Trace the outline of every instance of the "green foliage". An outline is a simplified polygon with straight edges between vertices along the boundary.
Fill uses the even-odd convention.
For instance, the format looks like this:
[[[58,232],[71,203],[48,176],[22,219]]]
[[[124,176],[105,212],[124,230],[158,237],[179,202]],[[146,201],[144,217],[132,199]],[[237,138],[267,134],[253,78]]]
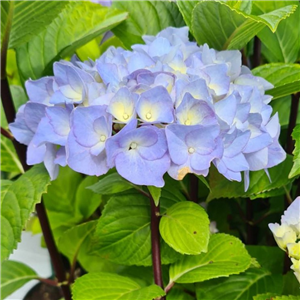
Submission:
[[[253,298],[253,300],[299,300],[299,297],[297,296],[291,296],[293,295],[285,296],[278,296],[275,294],[269,293],[264,294],[258,295]]]
[[[52,66],[53,62],[73,54],[76,49],[90,41],[102,33],[114,27],[126,18],[127,14],[114,9],[104,7],[100,5],[89,2],[80,1],[78,2],[72,2],[68,4],[60,15],[42,32],[33,38],[27,43],[17,48],[17,60],[21,77],[24,79],[30,78],[35,79],[39,78],[43,75],[47,75],[52,74]]]
[[[151,257],[150,217],[150,199],[136,192],[129,192],[111,197],[104,209],[98,223],[95,237],[96,241],[93,249],[100,256],[119,264],[128,265],[135,265],[150,266],[152,262]],[[162,241],[161,245],[162,257],[162,263],[167,264],[173,262],[178,259],[178,254]],[[182,200],[173,194],[172,204]],[[161,196],[161,206],[168,205],[168,203],[165,203],[164,195]]]
[[[300,14],[299,1],[253,1],[253,9],[252,14],[258,15],[271,12],[274,10],[279,9],[288,5],[297,5],[298,7],[296,11],[289,17],[281,22],[280,23],[275,33],[266,27],[259,32],[258,35],[259,38],[262,42],[262,53],[268,62],[278,62],[293,63],[299,58],[300,42],[299,43],[300,27],[299,22]]]
[[[124,179],[116,172],[113,173],[105,176],[96,183],[88,188],[94,192],[95,193],[102,195],[108,195],[122,192],[131,189],[135,187],[133,184],[128,181]]]
[[[263,14],[259,16],[250,15],[236,8],[242,9],[247,12],[249,12],[249,7],[241,7],[241,4],[215,1],[193,1],[192,3],[188,3],[188,1],[179,1],[178,3],[185,20],[189,19],[192,21],[187,21],[191,31],[199,45],[206,43],[210,46],[218,50],[227,49],[241,49],[261,30],[265,27],[268,27],[274,33],[280,21],[288,17],[296,8],[296,6],[286,6],[270,13]]]
[[[251,199],[262,198],[266,198],[266,197],[283,194],[285,193],[284,187],[288,185],[291,181],[291,179],[288,179],[288,175],[292,167],[292,157],[288,155],[285,161],[269,170],[270,177],[272,181],[271,183],[269,179],[264,170],[260,171],[250,172],[250,185],[247,191],[245,192],[243,183],[235,182],[230,182],[219,173],[218,173],[216,169],[211,169],[209,177],[209,181],[211,189],[211,191],[208,197],[209,201],[216,198],[236,198],[241,197],[245,198],[250,197]]]
[[[191,256],[185,256],[179,261],[171,265],[169,273],[170,273],[170,282],[185,283],[189,283],[200,282],[214,278],[225,277],[234,274],[238,274],[246,270],[250,266],[251,258],[240,240],[232,236],[225,234],[213,234],[210,239],[207,253],[203,253],[199,255]]]
[[[273,64],[266,64],[256,68],[252,71],[254,75],[262,77],[273,84],[274,88],[266,92],[274,97],[272,98],[275,99],[288,95],[295,93],[300,91],[300,65],[298,64],[271,63]]]
[[[181,15],[175,3],[164,1],[113,1],[113,7],[125,11],[129,13],[129,18],[121,24],[113,29],[114,34],[121,40],[125,47],[129,49],[134,44],[143,44],[142,35],[154,35],[163,29],[169,26],[178,27],[185,26]]]
[[[30,215],[30,213],[34,211],[36,204],[40,202],[42,194],[45,193],[50,182],[49,176],[43,165],[36,165],[20,177],[14,182],[5,180],[1,182],[1,261],[7,258],[12,251],[16,248],[18,241],[20,243],[21,233]]]
[[[4,172],[11,172],[17,174],[23,173],[24,171],[22,166],[17,156],[15,149],[14,149],[12,141],[6,138],[1,138],[1,170]]]
[[[153,285],[147,287],[143,287],[134,281],[128,278],[119,275],[107,273],[91,273],[83,276],[77,279],[73,287],[73,300],[87,300],[85,299],[93,300],[133,300],[131,299],[140,300],[153,300],[154,298],[158,298],[166,294],[164,292],[159,286]]]
[[[152,198],[153,198],[155,205],[158,206],[160,197],[161,197],[161,188],[158,188],[154,186],[148,186],[148,189],[150,193]]]
[[[26,283],[33,279],[36,279],[38,276],[36,272],[32,269],[26,265],[20,262],[7,260],[8,261],[2,261],[1,266],[1,299],[5,298],[21,287]]]
[[[204,299],[215,300],[220,299],[243,300],[252,300],[255,295],[262,293],[268,292],[281,293],[282,287],[282,276],[279,274],[272,275],[270,271],[263,269],[256,269],[250,268],[245,272],[241,274],[231,276],[227,278],[214,279],[207,282],[199,283],[196,286],[197,295],[197,299]]]
[[[297,125],[294,129],[292,135],[292,136],[295,141],[295,148],[293,152],[294,156],[293,159],[294,163],[292,169],[289,174],[289,178],[292,178],[296,176],[300,175],[300,125]]]
[[[207,215],[203,208],[199,206],[199,205],[189,201],[177,203],[169,208],[161,219],[159,229],[162,237],[166,243],[178,252],[185,254],[191,254],[193,255],[208,251],[207,250],[210,232],[209,229],[209,220]]]
[[[14,48],[26,42],[43,30],[46,26],[50,24],[55,17],[60,13],[68,2],[66,1],[55,2],[51,1],[1,1],[1,45],[3,42],[3,38],[7,33],[9,36],[9,48]],[[9,30],[9,26],[11,26],[10,33]]]

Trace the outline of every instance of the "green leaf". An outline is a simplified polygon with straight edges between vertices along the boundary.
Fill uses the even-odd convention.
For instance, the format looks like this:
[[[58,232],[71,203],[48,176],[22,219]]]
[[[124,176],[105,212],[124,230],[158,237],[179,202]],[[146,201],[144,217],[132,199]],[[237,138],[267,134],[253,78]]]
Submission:
[[[111,8],[104,7],[100,5],[86,1],[70,2],[62,13],[42,32],[27,43],[16,49],[17,53],[17,58],[20,74],[25,79],[29,78],[37,79],[44,75],[52,74],[52,66],[53,62],[71,55],[80,47],[92,40],[99,35],[104,32],[111,29],[122,21],[127,18],[127,13],[123,13]],[[49,1],[55,5],[57,3]]]
[[[238,274],[246,270],[251,265],[251,258],[240,240],[232,236],[225,234],[213,234],[210,238],[207,253],[203,253],[195,256],[185,256],[179,261],[171,265],[169,273],[170,275],[170,283],[174,282],[181,283],[189,283],[200,282],[214,278],[225,277],[234,274]]]
[[[195,300],[195,298],[184,291],[184,290],[174,287],[169,291],[167,296],[167,300]]]
[[[277,273],[281,273],[283,269],[284,256],[285,254],[281,249],[276,246],[275,247],[265,246],[261,246],[248,245],[246,248],[248,252],[251,256],[256,258],[259,264],[265,269],[271,272],[272,274]]]
[[[55,2],[51,1],[1,1],[1,44],[5,33],[5,32],[9,23],[12,22],[12,26],[10,31],[9,44],[9,48],[14,48],[28,41],[33,37],[42,31],[46,26],[50,24],[55,17],[61,12],[68,2],[66,1]],[[9,12],[10,8],[12,12],[11,16]]]
[[[297,125],[294,129],[292,135],[292,136],[295,141],[295,148],[293,152],[294,158],[293,156],[293,161],[294,163],[292,169],[289,174],[289,178],[292,178],[299,175],[300,173],[300,125]]]
[[[176,203],[168,209],[161,219],[159,229],[162,237],[166,243],[179,253],[192,255],[199,254],[202,252],[206,252],[208,244],[210,232],[209,227],[209,220],[207,214],[203,208],[197,204],[190,201]]]
[[[192,11],[192,32],[196,39],[199,45],[206,43],[210,46],[218,50],[227,49],[241,49],[262,29],[267,26],[273,32],[275,32],[279,22],[289,16],[296,8],[296,6],[287,6],[272,12],[257,16],[247,14],[230,6],[223,2],[213,1],[199,1]]]
[[[14,147],[12,141],[6,138],[1,138],[1,170],[4,172],[12,172],[16,174],[24,173],[23,167],[22,166],[20,162]]]
[[[98,181],[98,178],[95,176],[88,176],[82,180],[78,186],[75,197],[75,215],[81,216],[82,218],[86,219],[90,217],[95,211],[98,208],[102,201],[102,197],[99,195],[88,189],[87,188]]]
[[[154,186],[148,186],[148,189],[153,199],[156,206],[158,206],[161,195],[161,188],[158,188]]]
[[[253,1],[253,14],[258,15],[270,12],[274,10],[279,9],[288,5],[297,5],[298,7],[294,14],[280,23],[275,33],[266,27],[258,33],[258,37],[262,42],[262,53],[268,62],[278,62],[293,63],[297,60],[300,47],[299,37],[300,33],[300,25],[299,21],[300,15],[299,1]]]
[[[233,182],[229,181],[218,172],[215,168],[211,168],[209,178],[209,182],[211,187],[211,191],[208,197],[208,201],[218,198],[228,198],[249,197],[252,199],[269,197],[270,193],[277,189],[276,194],[285,194],[284,187],[288,185],[293,180],[288,179],[288,175],[292,167],[292,157],[288,154],[286,160],[280,164],[272,168],[268,169],[272,182],[270,182],[268,176],[266,175],[264,170],[252,172],[250,172],[250,185],[246,193],[244,190],[244,184],[241,182]]]
[[[27,220],[28,220],[31,213],[35,209],[35,205],[40,202],[42,194],[46,193],[47,187],[50,183],[50,179],[48,173],[43,165],[36,165],[13,182],[9,181],[2,181],[1,184],[1,255],[1,261],[7,258],[11,252],[15,249],[21,237],[21,233]]]
[[[185,26],[181,15],[175,3],[164,1],[113,1],[112,7],[129,12],[129,18],[123,23],[113,29],[114,34],[121,40],[125,47],[129,49],[133,44],[144,43],[141,37],[144,35],[156,35],[160,31],[169,26],[178,27]]]
[[[150,200],[146,197],[136,192],[129,192],[111,197],[104,209],[98,223],[95,236],[95,244],[93,248],[94,252],[100,256],[113,262],[125,265],[140,265],[149,266],[152,264],[151,255],[150,216]],[[179,255],[162,241],[161,245],[162,263],[167,264],[176,260]],[[165,207],[165,200],[162,192],[161,203],[161,210],[163,211]],[[172,204],[181,201],[173,195]]]
[[[242,300],[252,300],[254,296],[259,293],[272,292],[276,293],[280,293],[282,289],[282,274],[276,274],[272,275],[270,271],[263,269],[256,269],[250,268],[245,272],[241,274],[231,276],[227,278],[214,279],[209,281],[197,284],[196,287],[197,299],[204,299],[215,300],[219,299]]]
[[[251,14],[252,9],[252,5],[253,1],[251,0],[235,0],[233,1],[223,1],[228,5],[231,7],[244,12],[245,13],[249,15],[250,14]]]
[[[123,178],[116,172],[106,176],[93,185],[87,188],[91,190],[95,193],[102,195],[107,195],[119,193],[133,188],[135,187],[133,184]]]
[[[58,243],[58,247],[61,252],[67,257],[69,258],[71,262],[78,257],[79,257],[80,253],[81,247],[86,240],[88,236],[92,233],[96,226],[97,222],[95,221],[89,221],[91,222],[84,223],[73,227],[68,230],[65,231],[59,239]]]
[[[176,2],[180,12],[181,13],[186,24],[189,28],[191,32],[192,26],[192,12],[194,8],[199,2],[200,1],[190,1],[180,0]]]
[[[7,260],[1,263],[1,299],[5,298],[21,287],[32,279],[36,279],[38,276],[36,272],[28,266],[20,262]]]
[[[292,270],[288,271],[283,277],[283,287],[282,294],[300,296],[299,282],[298,281]]]
[[[253,297],[253,300],[299,300],[299,298],[300,297],[291,295],[287,296],[278,296],[275,294],[271,293],[268,293],[259,295]]]
[[[274,99],[278,98],[295,93],[300,91],[300,65],[298,64],[274,63],[270,64],[266,64],[258,67],[252,70],[252,71],[255,76],[259,76],[264,78],[275,86],[273,89],[267,91],[267,94],[273,95]]]
[[[73,300],[87,300],[85,299],[94,300],[152,300],[158,298],[165,295],[164,291],[158,286],[154,285],[146,287],[142,287],[137,283],[129,278],[114,274],[106,273],[93,273],[87,274],[77,279],[74,284],[73,289]]]

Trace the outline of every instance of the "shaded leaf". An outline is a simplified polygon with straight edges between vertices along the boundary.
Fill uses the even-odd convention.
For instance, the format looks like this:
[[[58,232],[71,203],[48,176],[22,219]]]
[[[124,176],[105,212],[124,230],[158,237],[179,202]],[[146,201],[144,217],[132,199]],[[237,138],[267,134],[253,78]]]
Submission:
[[[214,279],[203,283],[198,283],[196,286],[197,299],[204,299],[215,300],[220,299],[243,300],[252,300],[254,296],[260,293],[271,292],[280,293],[282,289],[282,274],[276,274],[272,275],[270,271],[263,269],[256,269],[250,268],[245,272],[241,274],[231,276],[227,278]]]
[[[234,274],[238,274],[246,270],[251,265],[251,258],[240,240],[232,236],[225,234],[213,234],[210,238],[207,253],[203,253],[199,255],[191,256],[185,256],[180,260],[172,265],[169,272],[170,276],[170,283],[174,282],[181,283],[189,283],[200,282],[214,278],[225,277]]]
[[[7,260],[1,263],[1,299],[5,298],[21,287],[32,279],[36,279],[38,276],[36,272],[28,266],[20,262]]]
[[[286,160],[280,164],[268,170],[271,178],[273,182],[270,182],[268,176],[266,175],[264,170],[252,172],[250,172],[250,185],[246,193],[244,190],[244,184],[241,182],[234,182],[229,181],[224,177],[214,168],[210,169],[209,182],[211,187],[211,191],[208,197],[209,201],[216,198],[228,198],[249,197],[252,199],[269,197],[274,191],[276,195],[285,193],[284,187],[289,184],[293,180],[288,179],[288,175],[292,167],[292,157],[288,154]],[[274,190],[278,189],[278,191]]]
[[[158,188],[154,186],[148,186],[148,189],[153,199],[156,206],[158,206],[160,197],[161,195],[161,188]]]
[[[166,243],[179,253],[195,255],[207,251],[208,242],[210,233],[209,228],[209,220],[207,214],[203,208],[197,204],[190,201],[183,201],[175,204],[169,208],[163,216],[160,221],[159,229],[162,237]]]

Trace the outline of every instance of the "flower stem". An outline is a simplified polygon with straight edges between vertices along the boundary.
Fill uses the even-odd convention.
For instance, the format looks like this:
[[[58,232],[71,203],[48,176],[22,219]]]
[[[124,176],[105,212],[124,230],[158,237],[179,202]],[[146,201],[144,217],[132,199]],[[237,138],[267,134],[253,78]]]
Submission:
[[[41,226],[44,237],[50,256],[55,272],[57,278],[59,282],[66,282],[66,272],[65,272],[61,257],[56,246],[49,222],[44,204],[41,198],[41,202],[36,205],[36,209]],[[15,110],[14,106],[13,101],[6,76],[1,79],[1,97],[4,110],[8,123],[14,122],[15,117]],[[13,141],[16,151],[24,170],[27,171],[30,167],[26,163],[26,146],[20,144],[14,139]],[[66,285],[61,286],[65,300],[71,300],[71,294],[70,287]]]
[[[151,210],[151,233],[152,255],[152,260],[153,268],[154,280],[155,284],[159,286],[163,289],[163,284],[162,275],[161,264],[160,243],[159,224],[159,220],[160,210],[159,206],[160,205],[156,206],[155,205],[154,199],[150,196]],[[163,297],[162,300],[165,300],[165,297]]]
[[[254,49],[253,64],[253,68],[258,67],[261,63],[261,43],[260,39],[256,36],[255,35],[254,42]]]
[[[197,177],[193,174],[191,174],[190,177],[190,200],[196,203],[198,203],[198,191],[199,181]]]
[[[292,154],[294,147],[294,142],[292,138],[292,134],[293,130],[296,125],[298,111],[299,105],[300,92],[297,93],[292,95],[291,98],[291,105],[289,121],[288,129],[287,134],[287,142],[286,151],[288,154]]]

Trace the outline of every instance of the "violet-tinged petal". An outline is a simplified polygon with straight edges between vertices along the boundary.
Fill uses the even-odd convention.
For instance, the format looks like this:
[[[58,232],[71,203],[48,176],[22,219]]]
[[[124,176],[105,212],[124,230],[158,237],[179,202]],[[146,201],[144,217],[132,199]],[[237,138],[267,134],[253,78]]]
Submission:
[[[60,147],[57,152],[56,155],[54,162],[54,163],[59,165],[63,167],[65,167],[67,164],[66,152],[65,147]]]
[[[46,151],[44,159],[44,164],[50,176],[51,180],[55,180],[57,178],[59,171],[59,166],[54,162],[55,160],[57,150],[56,149],[56,145],[55,145],[48,143],[46,145]]]
[[[45,115],[45,110],[47,106],[46,106],[42,104],[28,102],[25,104],[24,111],[24,117],[26,124],[31,131],[35,132],[42,117],[43,118]]]
[[[32,80],[30,79],[25,82],[25,88],[31,102],[42,103],[40,104],[50,105],[49,101],[53,93],[53,83],[54,77],[43,77],[37,80]]]
[[[84,147],[79,144],[76,140],[75,136],[74,136],[72,130],[68,137],[67,147],[66,148],[67,160],[69,167],[78,172],[88,175],[92,176],[94,175],[99,176],[105,174],[109,169],[106,163],[106,154],[103,150],[98,156],[90,155],[90,148]]]
[[[200,125],[207,126],[216,124],[217,120],[214,112],[210,105],[205,101],[201,100],[197,100],[190,95],[192,94],[186,93],[181,103],[176,110],[177,121],[182,124],[187,125]]]
[[[229,125],[231,125],[236,115],[237,107],[237,102],[236,98],[234,94],[232,94],[227,97],[219,101],[215,104],[215,107],[216,115],[225,122]]]
[[[253,171],[257,171],[263,169],[264,169],[267,167],[268,159],[268,148],[264,148],[260,150],[252,153],[245,153],[244,155],[249,165],[249,170]]]
[[[261,134],[255,137],[250,139],[247,144],[245,148],[243,149],[243,153],[252,153],[260,150],[271,145],[273,141],[271,137],[268,133],[261,133]]]
[[[136,110],[139,116],[144,122],[151,123],[161,123],[159,122],[167,123],[171,123],[174,119],[174,115],[173,102],[166,89],[160,86],[157,86],[152,89],[142,93],[138,101],[136,106]]]
[[[33,165],[38,164],[44,161],[44,159],[46,151],[46,147],[43,143],[43,145],[35,146],[33,142],[31,142],[28,146],[27,150],[26,159],[26,163],[29,165]]]

